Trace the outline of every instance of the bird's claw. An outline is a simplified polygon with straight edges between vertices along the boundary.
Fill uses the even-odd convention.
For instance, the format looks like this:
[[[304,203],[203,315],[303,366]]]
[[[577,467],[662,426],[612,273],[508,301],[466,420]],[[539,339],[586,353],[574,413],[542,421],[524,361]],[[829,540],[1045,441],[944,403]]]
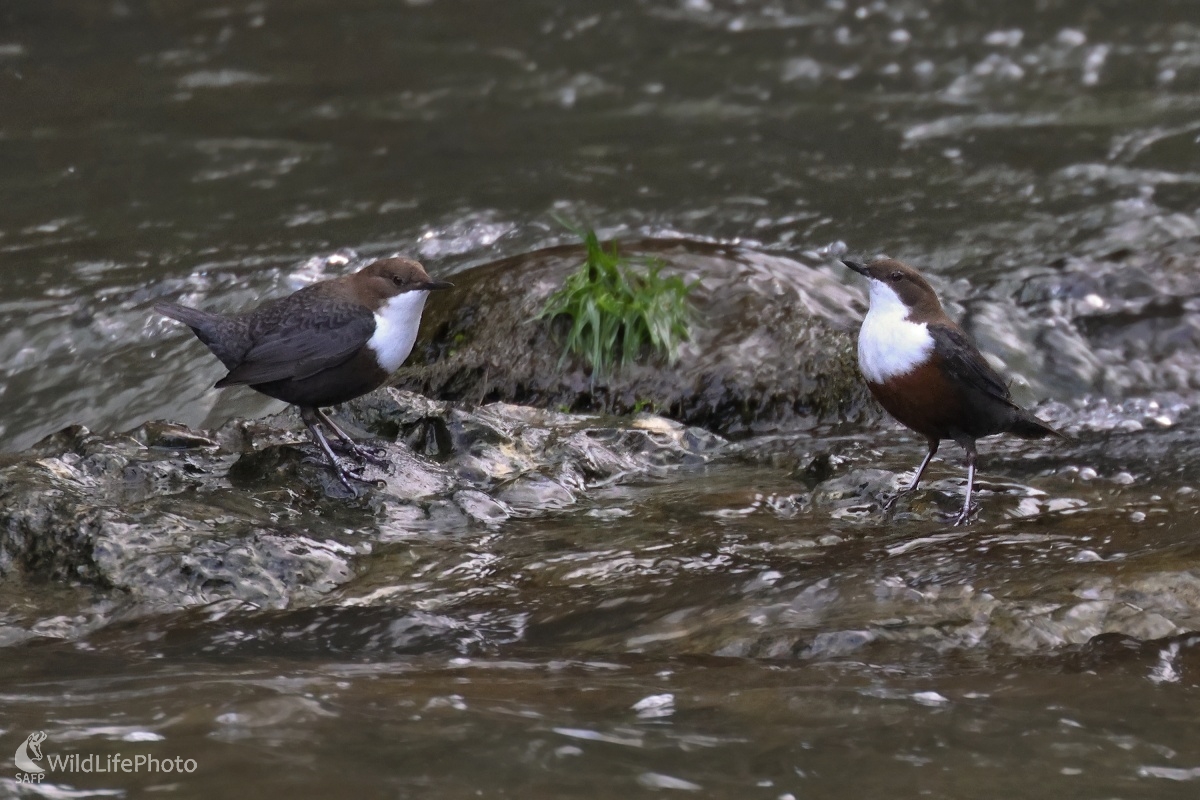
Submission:
[[[355,454],[363,461],[381,467],[389,466],[392,462],[384,455],[379,454],[381,453],[386,454],[386,448],[381,448],[377,449],[373,448],[365,448],[359,447]]]
[[[332,466],[340,481],[351,493],[357,497],[358,493],[351,481],[356,481],[363,484],[378,485],[379,481],[371,479],[356,471],[347,468],[344,464],[339,461],[334,463]]]
[[[358,493],[353,482],[370,485],[379,485],[380,481],[369,478],[354,469],[349,468],[343,460],[332,456],[327,457],[309,456],[304,459],[309,462],[319,464],[332,470],[342,485],[353,495],[357,497]]]
[[[881,510],[886,511],[892,510],[898,500],[912,491],[911,489],[904,489],[895,493],[882,503]]]
[[[351,442],[339,440],[334,446],[340,449],[348,450],[355,458],[361,462],[368,463],[382,467],[388,466],[391,462],[379,452],[386,453],[386,448],[375,448]]]

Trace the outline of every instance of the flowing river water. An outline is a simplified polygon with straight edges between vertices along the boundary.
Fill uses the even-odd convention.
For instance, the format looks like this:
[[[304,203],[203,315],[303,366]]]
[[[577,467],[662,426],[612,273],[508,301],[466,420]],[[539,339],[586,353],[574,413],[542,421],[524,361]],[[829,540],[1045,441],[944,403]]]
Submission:
[[[265,0],[233,4],[179,0],[0,4],[0,488],[19,486],[38,470],[76,487],[97,485],[124,445],[116,433],[162,418],[206,428],[280,409],[246,391],[211,392],[220,365],[148,309],[160,297],[233,310],[326,276],[331,252],[414,254],[438,277],[572,240],[557,216],[624,240],[687,239],[797,260],[862,297],[831,256],[888,253],[924,268],[951,308],[1014,378],[1014,392],[1072,435],[1069,443],[990,441],[982,445],[980,521],[963,529],[945,525],[962,491],[958,449],[947,445],[925,492],[887,518],[877,498],[924,454],[919,438],[875,417],[742,433],[725,440],[655,422],[583,421],[497,408],[472,421],[530,449],[580,430],[664,454],[600,480],[529,480],[439,503],[313,501],[231,471],[190,492],[145,493],[127,472],[124,493],[87,518],[96,539],[149,530],[135,545],[161,561],[120,560],[120,580],[61,569],[50,550],[11,560],[37,509],[9,518],[0,572],[0,795],[56,797],[169,796],[608,797],[1195,798],[1200,786],[1200,566],[1196,490],[1200,483],[1200,13],[1188,2],[845,0],[560,0]],[[223,575],[236,553],[199,552],[178,523],[200,515],[218,536],[252,517],[284,567],[251,590],[209,577],[164,600],[161,563],[192,559],[179,574]],[[140,755],[195,767],[113,772],[112,760]],[[42,774],[32,773],[23,740],[41,730]],[[94,756],[93,768],[50,768],[50,757]]]

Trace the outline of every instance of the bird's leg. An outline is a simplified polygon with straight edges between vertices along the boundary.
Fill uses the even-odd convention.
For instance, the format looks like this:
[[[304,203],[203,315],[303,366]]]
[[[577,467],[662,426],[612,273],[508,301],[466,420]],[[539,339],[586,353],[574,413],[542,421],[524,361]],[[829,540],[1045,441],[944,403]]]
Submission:
[[[954,522],[955,526],[966,523],[969,519],[971,512],[971,503],[976,465],[977,453],[973,442],[963,443],[966,451],[967,479],[966,493],[962,510]]]
[[[337,458],[324,434],[319,430],[320,418],[320,413],[316,408],[304,407],[301,411],[301,416],[312,437],[324,454],[329,464],[334,470],[340,480],[347,489],[357,494],[349,481],[353,479],[364,483],[375,483],[355,472],[348,470],[342,462]]]
[[[390,463],[387,459],[377,456],[370,452],[363,446],[356,442],[343,430],[320,408],[314,408],[315,415],[320,422],[329,428],[331,432],[343,442],[359,461],[372,463],[378,466],[385,466]]]
[[[913,491],[916,489],[927,467],[938,450],[939,446],[939,440],[930,438],[928,441],[929,450],[925,458],[917,470],[912,481],[908,487],[896,493],[884,503],[882,507],[885,511],[890,509],[900,497]]]

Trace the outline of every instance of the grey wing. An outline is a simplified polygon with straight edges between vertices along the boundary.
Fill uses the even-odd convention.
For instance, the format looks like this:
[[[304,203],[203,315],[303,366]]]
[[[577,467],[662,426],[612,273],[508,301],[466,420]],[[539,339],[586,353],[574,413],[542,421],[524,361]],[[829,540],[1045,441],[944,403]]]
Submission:
[[[943,364],[950,374],[972,389],[1012,406],[1011,395],[1008,386],[1000,375],[991,367],[966,334],[959,329],[944,325],[932,325],[928,327],[935,344],[935,352],[942,358]]]
[[[217,383],[217,387],[244,384],[252,385],[287,379],[302,379],[344,363],[368,343],[375,330],[374,314],[361,305],[347,303],[323,308],[319,318],[314,319],[302,313],[286,313],[294,310],[281,305],[277,310],[281,313],[261,318],[253,331],[253,343],[239,364]]]

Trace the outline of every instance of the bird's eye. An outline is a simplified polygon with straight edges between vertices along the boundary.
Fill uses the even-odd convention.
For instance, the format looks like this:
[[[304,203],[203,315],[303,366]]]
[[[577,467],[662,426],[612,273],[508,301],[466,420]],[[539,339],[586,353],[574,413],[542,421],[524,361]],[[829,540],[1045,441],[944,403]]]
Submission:
[[[391,275],[391,282],[398,287],[402,287],[405,282],[402,276],[398,275]]]
[[[889,275],[889,279],[894,282],[898,282],[903,279],[903,273],[899,271],[895,271]]]

